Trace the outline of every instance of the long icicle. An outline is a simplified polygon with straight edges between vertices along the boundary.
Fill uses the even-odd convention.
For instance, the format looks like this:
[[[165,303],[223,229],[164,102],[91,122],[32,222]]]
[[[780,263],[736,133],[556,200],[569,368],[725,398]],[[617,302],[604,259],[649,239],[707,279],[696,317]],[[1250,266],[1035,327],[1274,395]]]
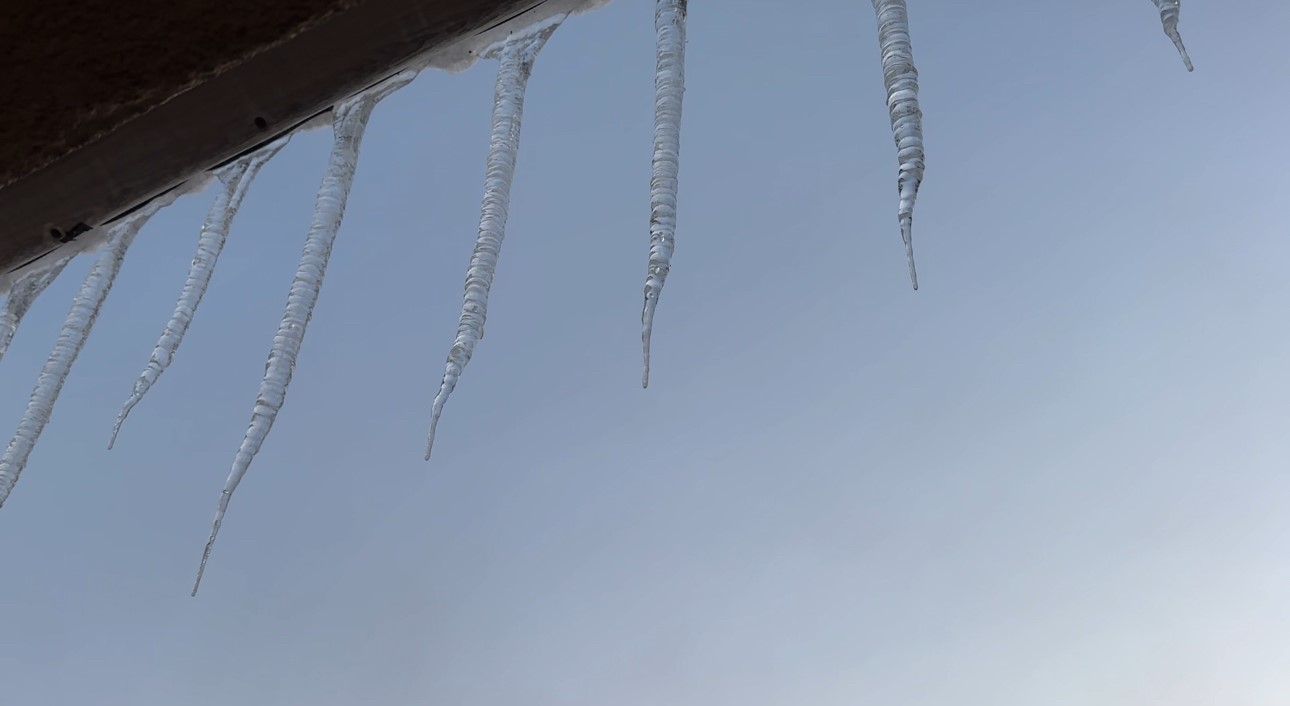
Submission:
[[[484,194],[477,238],[468,269],[464,289],[464,300],[456,336],[447,358],[441,384],[432,404],[431,418],[424,458],[430,460],[437,427],[445,404],[483,334],[489,296],[504,236],[520,137],[525,90],[537,55],[565,17],[561,15],[520,34],[509,37],[496,52],[500,63],[496,80],[490,143],[487,159]]]
[[[112,449],[122,426],[131,411],[170,365],[210,283],[215,267],[226,242],[231,224],[257,174],[286,144],[289,139],[287,135],[230,165],[217,176],[225,184],[212,205],[202,226],[195,256],[171,318],[166,324],[145,368],[135,383],[132,391],[116,418],[107,449]]]
[[[680,128],[684,88],[684,66],[686,35],[687,0],[657,0],[655,15],[656,42],[655,115],[651,184],[650,250],[642,314],[642,344],[643,354],[642,387],[647,389],[649,382],[652,327],[659,296],[670,271],[676,224],[679,166]]]
[[[918,289],[912,237],[912,216],[925,165],[921,110],[918,101],[918,73],[913,62],[906,0],[872,0],[879,27],[879,39],[889,115],[898,152],[899,170],[898,182],[899,202],[898,214],[902,238],[905,246],[910,277],[914,290]]]
[[[11,343],[22,320],[40,294],[58,277],[73,257],[69,256],[60,259],[46,269],[31,272],[13,285],[6,298],[4,307],[0,314],[0,359],[2,359]]]
[[[334,143],[323,180],[317,195],[313,216],[299,264],[290,289],[284,315],[273,341],[251,419],[221,494],[193,587],[191,595],[196,596],[215,541],[231,498],[270,431],[284,401],[304,335],[319,295],[331,251],[342,222],[345,206],[353,181],[364,131],[375,105],[385,96],[410,82],[415,76],[414,72],[406,71],[333,108]]]
[[[1188,71],[1192,72],[1194,67],[1186,49],[1178,29],[1180,10],[1180,0],[1152,0],[1159,11],[1164,32],[1176,47]]]
[[[39,377],[19,426],[0,459],[0,508],[4,504],[22,472],[39,437],[50,420],[54,405],[76,359],[86,342],[100,310],[120,270],[127,250],[146,221],[171,200],[159,197],[111,229],[107,241],[82,285]]]

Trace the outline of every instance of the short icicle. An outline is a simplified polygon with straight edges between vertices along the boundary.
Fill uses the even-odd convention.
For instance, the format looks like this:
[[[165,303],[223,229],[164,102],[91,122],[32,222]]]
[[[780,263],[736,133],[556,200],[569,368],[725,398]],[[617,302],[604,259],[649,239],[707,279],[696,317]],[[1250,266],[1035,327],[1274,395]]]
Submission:
[[[120,270],[128,249],[147,220],[173,199],[159,197],[111,228],[107,241],[78,292],[51,352],[43,367],[24,414],[14,435],[0,459],[0,508],[4,504],[22,472],[38,439],[49,421],[56,401],[76,359],[86,342],[102,306]]]
[[[912,216],[925,165],[921,109],[918,100],[918,73],[913,62],[906,0],[872,0],[878,23],[882,65],[890,119],[898,152],[899,170],[898,182],[899,204],[898,216],[913,289],[918,290],[912,236]]]
[[[642,387],[648,389],[653,322],[659,298],[669,272],[674,249],[678,193],[680,130],[684,89],[684,67],[686,36],[687,0],[656,0],[655,20],[656,40],[655,113],[651,184],[650,250],[642,314],[642,344],[643,354]]]
[[[195,255],[171,319],[167,322],[144,370],[135,383],[132,391],[116,418],[107,449],[112,449],[122,426],[131,411],[170,365],[210,283],[215,267],[226,242],[231,224],[257,174],[286,144],[290,137],[286,135],[228,166],[217,175],[224,187],[215,199],[202,226]]]
[[[221,494],[193,587],[191,595],[196,596],[213,547],[231,498],[270,431],[285,398],[305,333],[318,297],[334,242],[341,225],[347,200],[353,181],[365,128],[375,106],[382,98],[409,83],[416,76],[414,71],[406,71],[332,108],[334,141],[327,168],[317,195],[312,220],[298,267],[291,285],[283,318],[273,341],[251,419]]]
[[[22,320],[40,294],[58,277],[73,257],[69,256],[59,259],[47,268],[31,272],[14,284],[7,295],[3,309],[0,313],[0,359],[2,359],[11,343]]]
[[[1178,29],[1180,13],[1180,0],[1152,0],[1159,11],[1164,32],[1169,39],[1173,42],[1188,71],[1192,72],[1194,67],[1186,49]]]
[[[432,404],[431,418],[425,452],[425,461],[430,459],[437,427],[445,404],[483,334],[490,288],[493,280],[504,235],[520,138],[525,90],[537,55],[565,17],[560,15],[509,38],[489,51],[485,56],[497,56],[500,63],[496,80],[491,133],[485,177],[485,189],[477,238],[466,276],[463,306],[455,339],[448,355],[441,384]]]

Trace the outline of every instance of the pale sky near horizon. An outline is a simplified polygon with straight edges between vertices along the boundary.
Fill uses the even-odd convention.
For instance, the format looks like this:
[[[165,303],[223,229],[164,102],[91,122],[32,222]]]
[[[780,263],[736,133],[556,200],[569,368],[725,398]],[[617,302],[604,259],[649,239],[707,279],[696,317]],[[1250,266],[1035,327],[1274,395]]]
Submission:
[[[896,219],[896,166],[870,3],[695,0],[690,16],[676,260],[658,310],[651,389],[639,389],[639,317],[648,245],[648,187],[653,98],[653,2],[622,0],[566,22],[541,53],[530,84],[510,221],[484,339],[445,411],[432,463],[421,461],[429,408],[454,331],[478,218],[494,66],[426,75],[379,106],[368,130],[347,215],[284,410],[234,500],[197,599],[188,594],[215,504],[247,422],[307,226],[330,142],[328,130],[297,136],[252,188],[201,310],[175,363],[105,451],[110,425],[171,311],[213,191],[183,197],[140,235],[29,466],[0,514],[0,701],[7,706],[551,705],[1282,706],[1290,699],[1290,434],[1286,189],[1290,5],[1246,0],[1183,3],[1181,29],[1197,68],[1188,75],[1147,0],[1067,2],[909,0],[926,129],[927,174],[914,221],[921,291],[910,291]],[[39,300],[0,367],[0,430],[13,429],[90,258],[82,258]]]

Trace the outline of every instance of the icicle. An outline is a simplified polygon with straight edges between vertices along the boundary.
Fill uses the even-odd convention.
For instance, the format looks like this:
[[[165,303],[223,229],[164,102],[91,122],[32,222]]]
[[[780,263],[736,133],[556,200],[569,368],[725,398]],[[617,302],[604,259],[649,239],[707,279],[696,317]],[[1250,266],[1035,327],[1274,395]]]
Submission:
[[[889,114],[898,151],[899,169],[898,185],[899,199],[899,220],[907,257],[910,277],[914,290],[918,289],[912,241],[912,218],[915,202],[924,171],[924,152],[922,126],[922,114],[918,101],[918,73],[913,63],[906,0],[872,0],[879,27],[879,38]]]
[[[429,461],[434,442],[436,430],[444,405],[483,335],[489,294],[503,240],[520,137],[525,90],[536,57],[546,42],[566,16],[559,15],[518,35],[512,36],[487,54],[499,56],[500,64],[496,80],[490,143],[487,160],[485,187],[477,239],[466,276],[463,307],[455,340],[447,358],[441,385],[433,401],[425,457]]]
[[[287,136],[275,141],[254,153],[232,164],[217,176],[225,186],[212,205],[202,226],[196,253],[173,313],[151,355],[150,360],[134,385],[132,392],[117,416],[107,448],[112,449],[122,425],[132,409],[156,382],[172,361],[179,347],[211,280],[216,263],[226,242],[230,226],[243,200],[260,169],[282,149],[291,137]]]
[[[107,242],[78,292],[53,348],[41,372],[17,431],[0,458],[0,508],[4,503],[23,470],[40,435],[50,419],[54,405],[76,359],[85,344],[96,318],[121,267],[127,250],[147,220],[171,201],[159,197],[110,230]]]
[[[679,165],[680,127],[684,89],[684,61],[687,0],[657,0],[655,18],[656,36],[655,119],[651,187],[650,251],[642,315],[642,336],[643,356],[642,387],[647,388],[649,383],[651,342],[653,321],[659,297],[669,272],[673,253],[676,222]]]
[[[1160,13],[1164,33],[1175,45],[1185,65],[1186,69],[1190,72],[1195,69],[1184,45],[1178,29],[1180,10],[1180,0],[1152,0]]]
[[[3,358],[24,316],[38,297],[61,273],[73,257],[69,256],[60,259],[46,269],[31,272],[13,285],[7,295],[4,307],[0,314],[0,359]]]
[[[291,286],[283,318],[273,341],[251,419],[222,492],[192,591],[196,595],[230,499],[266,438],[284,401],[304,335],[319,295],[332,247],[342,222],[345,206],[354,177],[364,131],[373,109],[381,99],[410,82],[416,72],[406,71],[335,107],[333,119],[334,142],[324,177],[317,196],[313,216],[300,261]]]

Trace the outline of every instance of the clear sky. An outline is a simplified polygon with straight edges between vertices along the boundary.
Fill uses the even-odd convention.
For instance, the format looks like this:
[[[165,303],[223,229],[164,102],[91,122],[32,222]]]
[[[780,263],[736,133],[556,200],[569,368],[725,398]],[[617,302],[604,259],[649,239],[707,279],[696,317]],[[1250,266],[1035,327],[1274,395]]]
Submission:
[[[198,599],[187,595],[215,504],[247,422],[303,239],[331,137],[326,130],[299,136],[264,172],[245,203],[206,301],[174,366],[131,417],[114,452],[104,450],[111,424],[174,304],[212,191],[183,198],[141,234],[29,467],[0,515],[0,698],[6,706],[652,705],[1283,706],[1290,697],[1290,473],[1290,395],[1286,215],[1290,5],[1250,0],[1184,3],[1181,28],[1198,70],[1187,74],[1147,0],[1069,2],[910,0],[914,48],[921,77],[929,165],[914,224],[922,290],[910,291],[897,224],[896,159],[884,102],[873,12],[862,0],[691,2],[677,257],[658,312],[651,389],[639,389],[639,315],[647,252],[654,34],[649,0],[623,0],[567,23],[546,46],[531,81],[510,222],[486,336],[444,415],[432,464],[421,460],[429,409],[453,335],[478,217],[494,67],[425,75],[376,110],[325,287],[282,416],[233,503]],[[37,304],[0,369],[0,428],[13,429],[89,259],[83,257]]]

